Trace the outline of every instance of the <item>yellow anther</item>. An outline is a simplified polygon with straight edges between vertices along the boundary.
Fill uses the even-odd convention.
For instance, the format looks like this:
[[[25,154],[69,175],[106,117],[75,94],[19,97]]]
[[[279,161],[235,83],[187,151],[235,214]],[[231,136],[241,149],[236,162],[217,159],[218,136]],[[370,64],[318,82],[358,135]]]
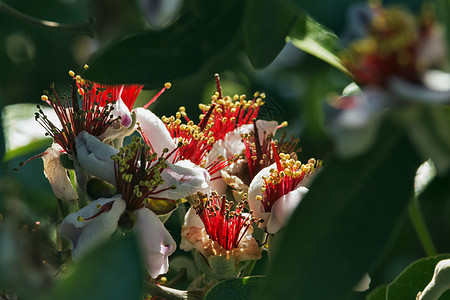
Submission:
[[[79,217],[78,215],[77,220],[80,222],[84,221],[84,218],[80,216]]]
[[[71,77],[75,77],[75,72],[71,70],[70,69],[69,74]]]
[[[48,96],[46,95],[42,95],[41,98],[41,100],[47,102],[48,100]]]
[[[84,66],[84,70],[85,70],[89,69],[89,65],[85,64]]]
[[[285,127],[289,124],[287,123],[289,122],[285,121],[281,123],[280,126],[281,127]]]
[[[186,110],[184,106],[180,106],[182,107],[179,107],[179,111],[181,112],[185,112],[185,110]]]
[[[171,87],[171,83],[169,82],[165,83],[164,85],[166,89],[170,89]]]

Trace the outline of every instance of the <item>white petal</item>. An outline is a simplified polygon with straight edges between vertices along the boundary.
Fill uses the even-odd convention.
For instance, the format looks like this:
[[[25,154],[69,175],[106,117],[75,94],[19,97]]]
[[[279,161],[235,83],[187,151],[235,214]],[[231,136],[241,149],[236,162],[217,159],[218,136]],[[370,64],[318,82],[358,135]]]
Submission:
[[[174,164],[168,163],[168,167],[162,171],[161,175],[165,183],[157,189],[162,192],[156,192],[155,197],[174,200],[180,199],[194,194],[198,191],[201,191],[209,188],[209,183],[210,179],[209,174],[206,169],[199,167],[188,160],[181,160]],[[171,186],[175,186],[175,189],[170,189]]]
[[[121,98],[119,98],[114,105],[114,109],[111,112],[112,115],[116,117],[120,117],[120,121],[122,126],[126,127],[130,126],[132,121],[131,117],[131,113],[129,109],[126,104],[125,104]],[[123,90],[123,85],[122,88]]]
[[[60,148],[57,144],[54,144],[45,151],[48,154],[42,156],[44,167],[44,173],[48,180],[56,197],[62,201],[66,201],[75,202],[77,199],[77,194],[74,189],[67,175],[66,169],[60,164],[60,157],[61,153]]]
[[[146,208],[142,208],[135,211],[134,212],[136,216],[135,231],[139,238],[140,243],[143,250],[143,254],[147,269],[148,272],[152,278],[156,278],[158,275],[167,273],[169,264],[168,257],[176,250],[176,244],[172,237],[158,218],[152,211]]]
[[[120,151],[102,142],[95,137],[85,132],[81,132],[75,140],[76,144],[77,156],[79,162],[84,171],[91,175],[98,177],[107,181],[110,183],[115,184],[115,180],[114,163],[111,157]]]
[[[248,199],[250,208],[253,212],[253,215],[257,218],[262,218],[267,223],[267,216],[261,201],[257,200],[257,196],[262,196],[262,192],[261,190],[264,185],[264,181],[262,178],[270,175],[270,169],[275,169],[277,164],[273,164],[263,169],[255,176],[250,184],[248,191]]]
[[[395,95],[406,101],[413,101],[430,104],[437,104],[450,103],[450,90],[445,86],[441,87],[437,90],[426,88],[425,86],[408,82],[402,79],[396,77],[389,80],[389,87]]]
[[[198,215],[195,210],[191,206],[185,215],[183,227],[189,227],[204,228],[204,226],[203,222]],[[187,241],[186,236],[182,234],[180,246],[180,250],[181,249],[187,252],[193,249],[194,245]]]
[[[184,226],[189,227],[205,228],[203,222],[196,212],[192,207],[190,207],[187,212],[184,219]]]
[[[226,151],[226,158],[230,158],[234,156],[236,154],[240,154],[245,148],[241,135],[253,131],[253,124],[246,124],[248,125],[243,125],[230,132],[225,135],[223,145]]]
[[[278,122],[274,121],[258,120],[257,119],[256,124],[258,132],[258,136],[260,143],[264,143],[263,142],[267,137],[267,136],[271,134],[275,134],[276,131],[278,126]]]
[[[268,219],[267,226],[267,233],[276,233],[287,224],[292,214],[295,210],[301,200],[308,191],[307,187],[299,186],[299,187],[278,199],[275,202],[272,206],[271,213]]]
[[[115,231],[118,225],[118,221],[123,212],[125,211],[126,205],[125,201],[118,196],[111,198],[101,198],[90,203],[90,204],[76,212],[72,213],[65,217],[58,229],[59,233],[67,238],[71,241],[73,246],[72,255],[74,261],[79,261],[79,259],[96,246],[109,238]],[[112,202],[112,206],[110,210],[97,214],[102,210],[100,206],[111,205]]]
[[[136,114],[136,119],[142,129],[143,133],[147,136],[154,151],[159,155],[163,153],[163,149],[168,148],[170,152],[175,149],[177,146],[176,142],[173,140],[169,132],[164,124],[154,113],[149,110],[140,107],[133,110]]]

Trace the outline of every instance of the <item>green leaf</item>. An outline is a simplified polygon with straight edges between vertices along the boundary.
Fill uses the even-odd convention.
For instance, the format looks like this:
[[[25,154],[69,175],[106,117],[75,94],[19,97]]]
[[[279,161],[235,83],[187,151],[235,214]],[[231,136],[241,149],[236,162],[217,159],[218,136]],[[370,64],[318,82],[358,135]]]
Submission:
[[[387,286],[388,285],[381,285],[376,288],[371,292],[370,292],[366,298],[366,300],[386,300]]]
[[[24,146],[22,146],[7,152],[4,157],[3,161],[6,162],[20,156],[27,155],[31,156],[38,150],[43,148],[48,147],[52,144],[52,139],[50,138],[44,138],[32,142]]]
[[[245,300],[250,299],[255,292],[262,287],[266,280],[266,278],[262,276],[252,276],[250,277],[245,277],[221,281],[210,289],[205,296],[204,300],[240,300],[238,299]]]
[[[349,76],[352,77],[349,71],[343,64],[338,55],[338,53],[344,50],[340,48],[339,42],[339,38],[331,31],[315,21],[311,17],[307,16],[306,19],[306,24],[304,26],[300,20],[288,37],[287,41],[291,42],[294,46],[326,62],[340,70]]]
[[[165,31],[156,32],[149,30],[122,40],[101,51],[90,63],[90,67],[86,73],[86,78],[107,83],[142,83],[160,87],[164,82],[169,81],[189,75],[195,72],[200,68],[211,58],[234,43],[236,38],[240,36],[240,29],[244,2],[239,0],[227,1],[204,1],[198,1],[196,6],[191,8],[175,23]]]
[[[110,240],[87,255],[78,265],[74,266],[75,270],[64,279],[55,289],[50,297],[45,299],[77,300],[81,299],[88,300],[103,300],[141,299],[142,281],[142,270],[139,252],[137,242],[133,236],[129,236],[124,238]]]
[[[409,199],[413,191],[414,175],[420,161],[401,128],[391,121],[386,121],[379,133],[377,141],[371,150],[361,156],[351,159],[332,158],[314,180],[309,192],[300,203],[284,232],[280,244],[276,249],[283,249],[279,253],[275,253],[267,279],[271,284],[264,287],[258,295],[260,299],[339,299],[352,289],[379,258],[388,243],[395,224],[404,213]]]
[[[441,260],[450,258],[450,254],[443,254],[434,256],[421,259],[413,263],[404,270],[387,288],[387,300],[402,299],[415,299],[418,292],[423,290],[425,288],[432,278],[436,264]],[[438,299],[443,300],[450,299],[450,293],[446,292]]]
[[[245,16],[243,22],[243,32],[245,45],[250,61],[255,68],[263,68],[269,65],[275,59],[286,43],[286,37],[294,25],[299,15],[299,12],[290,8],[284,2],[269,0],[248,0],[245,12]]]

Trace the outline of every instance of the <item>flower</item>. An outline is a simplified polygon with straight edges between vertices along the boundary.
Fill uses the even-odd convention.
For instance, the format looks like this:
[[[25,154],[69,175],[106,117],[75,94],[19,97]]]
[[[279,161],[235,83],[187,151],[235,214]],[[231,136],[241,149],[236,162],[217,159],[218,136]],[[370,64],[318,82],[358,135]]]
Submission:
[[[381,119],[390,112],[400,113],[398,117],[413,141],[419,149],[421,144],[433,144],[433,134],[424,131],[420,119],[427,110],[437,110],[435,105],[450,103],[450,74],[437,70],[445,64],[446,54],[443,28],[436,22],[432,9],[424,7],[421,16],[417,18],[405,10],[398,8],[383,8],[378,4],[369,7],[365,24],[359,27],[365,29],[358,33],[360,38],[350,43],[342,58],[343,62],[350,71],[359,87],[354,83],[344,90],[343,97],[338,98],[332,105],[336,113],[330,124],[330,131],[335,138],[339,155],[343,157],[349,157],[361,154],[373,145]],[[432,158],[439,167],[441,173],[450,166],[450,160],[444,155],[445,149],[439,149],[439,145],[420,149],[425,159]]]
[[[182,244],[179,246],[187,252],[194,248],[201,253],[203,257],[207,259],[209,266],[218,279],[222,279],[230,277],[235,277],[240,271],[239,262],[261,258],[261,250],[252,235],[253,231],[252,224],[258,222],[250,213],[245,213],[244,208],[247,203],[245,199],[238,204],[234,210],[232,210],[233,202],[227,200],[225,196],[220,197],[217,193],[213,192],[208,198],[206,195],[200,194],[196,205],[189,210],[185,219],[185,223],[182,227]]]
[[[279,156],[272,141],[273,152],[276,160],[274,164],[261,170],[252,181],[249,187],[248,197],[250,208],[255,216],[263,220],[259,227],[272,234],[276,233],[285,226],[292,213],[308,190],[305,186],[304,180],[319,167],[321,166],[321,162],[314,159],[310,159],[307,164],[303,164],[299,161],[290,158],[290,155],[282,153]]]
[[[38,104],[39,111],[35,114],[35,118],[47,131],[47,135],[51,136],[64,150],[67,153],[76,154],[75,145],[75,139],[83,130],[102,139],[108,138],[105,133],[108,129],[112,128],[116,131],[122,127],[127,127],[131,125],[131,121],[130,110],[142,88],[140,85],[130,85],[110,86],[102,85],[97,83],[86,81],[79,76],[75,76],[75,72],[71,71],[69,73],[73,78],[72,91],[70,96],[64,95],[60,97],[56,91],[54,85],[51,85],[52,94],[47,91],[42,95],[41,99],[52,107],[59,119],[62,128],[59,128],[49,120]]]

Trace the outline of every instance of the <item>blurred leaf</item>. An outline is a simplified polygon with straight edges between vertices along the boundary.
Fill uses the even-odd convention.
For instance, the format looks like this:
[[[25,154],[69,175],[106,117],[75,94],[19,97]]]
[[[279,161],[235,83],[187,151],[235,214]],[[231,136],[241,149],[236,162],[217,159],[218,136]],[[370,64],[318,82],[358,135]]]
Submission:
[[[320,24],[314,21],[311,17],[307,16],[305,21],[299,21],[296,25],[294,29],[288,37],[288,41],[298,48],[330,64],[351,77],[350,73],[343,64],[337,54],[342,50],[339,45],[339,38],[331,31]],[[306,21],[306,25],[302,24]]]
[[[79,264],[75,266],[75,271],[62,281],[55,289],[51,297],[45,299],[84,300],[100,300],[129,299],[127,300],[141,299],[142,279],[142,270],[139,252],[137,242],[134,237],[130,236],[123,238],[110,240],[87,255]]]
[[[245,300],[249,299],[259,289],[265,284],[265,277],[261,276],[253,276],[249,277],[245,277],[221,281],[210,289],[205,296],[205,300]]]
[[[434,256],[421,259],[413,263],[404,270],[387,288],[387,295],[386,299],[392,300],[397,299],[415,299],[418,292],[423,290],[432,278],[436,264],[441,260],[450,258],[450,254],[443,254]],[[438,299],[443,300],[450,299],[450,293],[446,292]]]
[[[338,299],[352,289],[381,255],[388,242],[395,223],[404,212],[409,199],[413,192],[414,174],[420,162],[404,132],[396,125],[387,121],[380,131],[375,147],[363,155],[356,158],[345,160],[336,157],[326,164],[313,183],[309,192],[301,202],[283,233],[282,240],[277,249],[282,249],[271,262],[272,268],[269,272],[268,279],[271,284],[262,289],[258,299]],[[285,270],[291,270],[288,275]]]
[[[52,144],[52,139],[50,138],[44,138],[32,142],[25,146],[20,147],[12,150],[6,153],[4,157],[3,161],[9,161],[15,158],[20,156],[27,155],[27,154],[31,157],[37,150],[43,148],[48,147]]]
[[[299,15],[299,12],[290,8],[284,3],[280,1],[266,0],[248,0],[243,21],[243,32],[246,49],[250,60],[254,68],[263,68],[269,65],[275,59],[286,43],[286,37],[295,23]]]
[[[343,30],[349,8],[356,3],[362,2],[358,0],[317,0],[313,1],[307,0],[285,0],[296,9],[303,9],[319,22],[329,28],[339,33]],[[421,0],[385,0],[383,3],[385,7],[393,4],[400,4],[413,10],[417,11],[421,8],[422,2]]]
[[[1,111],[1,102],[0,103],[0,163],[1,161],[2,163],[4,156],[5,158],[5,136],[3,128],[2,114]],[[1,98],[0,100],[1,101]],[[1,166],[1,163],[0,164]]]
[[[366,300],[386,300],[387,286],[388,285],[380,285],[367,295]]]
[[[229,46],[239,34],[243,9],[243,1],[238,0],[218,2],[217,1],[199,1],[196,7],[192,7],[175,23],[165,31],[158,32],[147,31],[122,40],[101,51],[92,61],[86,74],[87,78],[107,83],[140,83],[158,85],[166,81],[186,76],[195,72],[213,56]]]
[[[438,21],[442,24],[443,24],[446,36],[447,44],[448,46],[450,43],[450,20],[448,17],[450,14],[450,1],[446,0],[437,0],[436,3],[436,10]]]

